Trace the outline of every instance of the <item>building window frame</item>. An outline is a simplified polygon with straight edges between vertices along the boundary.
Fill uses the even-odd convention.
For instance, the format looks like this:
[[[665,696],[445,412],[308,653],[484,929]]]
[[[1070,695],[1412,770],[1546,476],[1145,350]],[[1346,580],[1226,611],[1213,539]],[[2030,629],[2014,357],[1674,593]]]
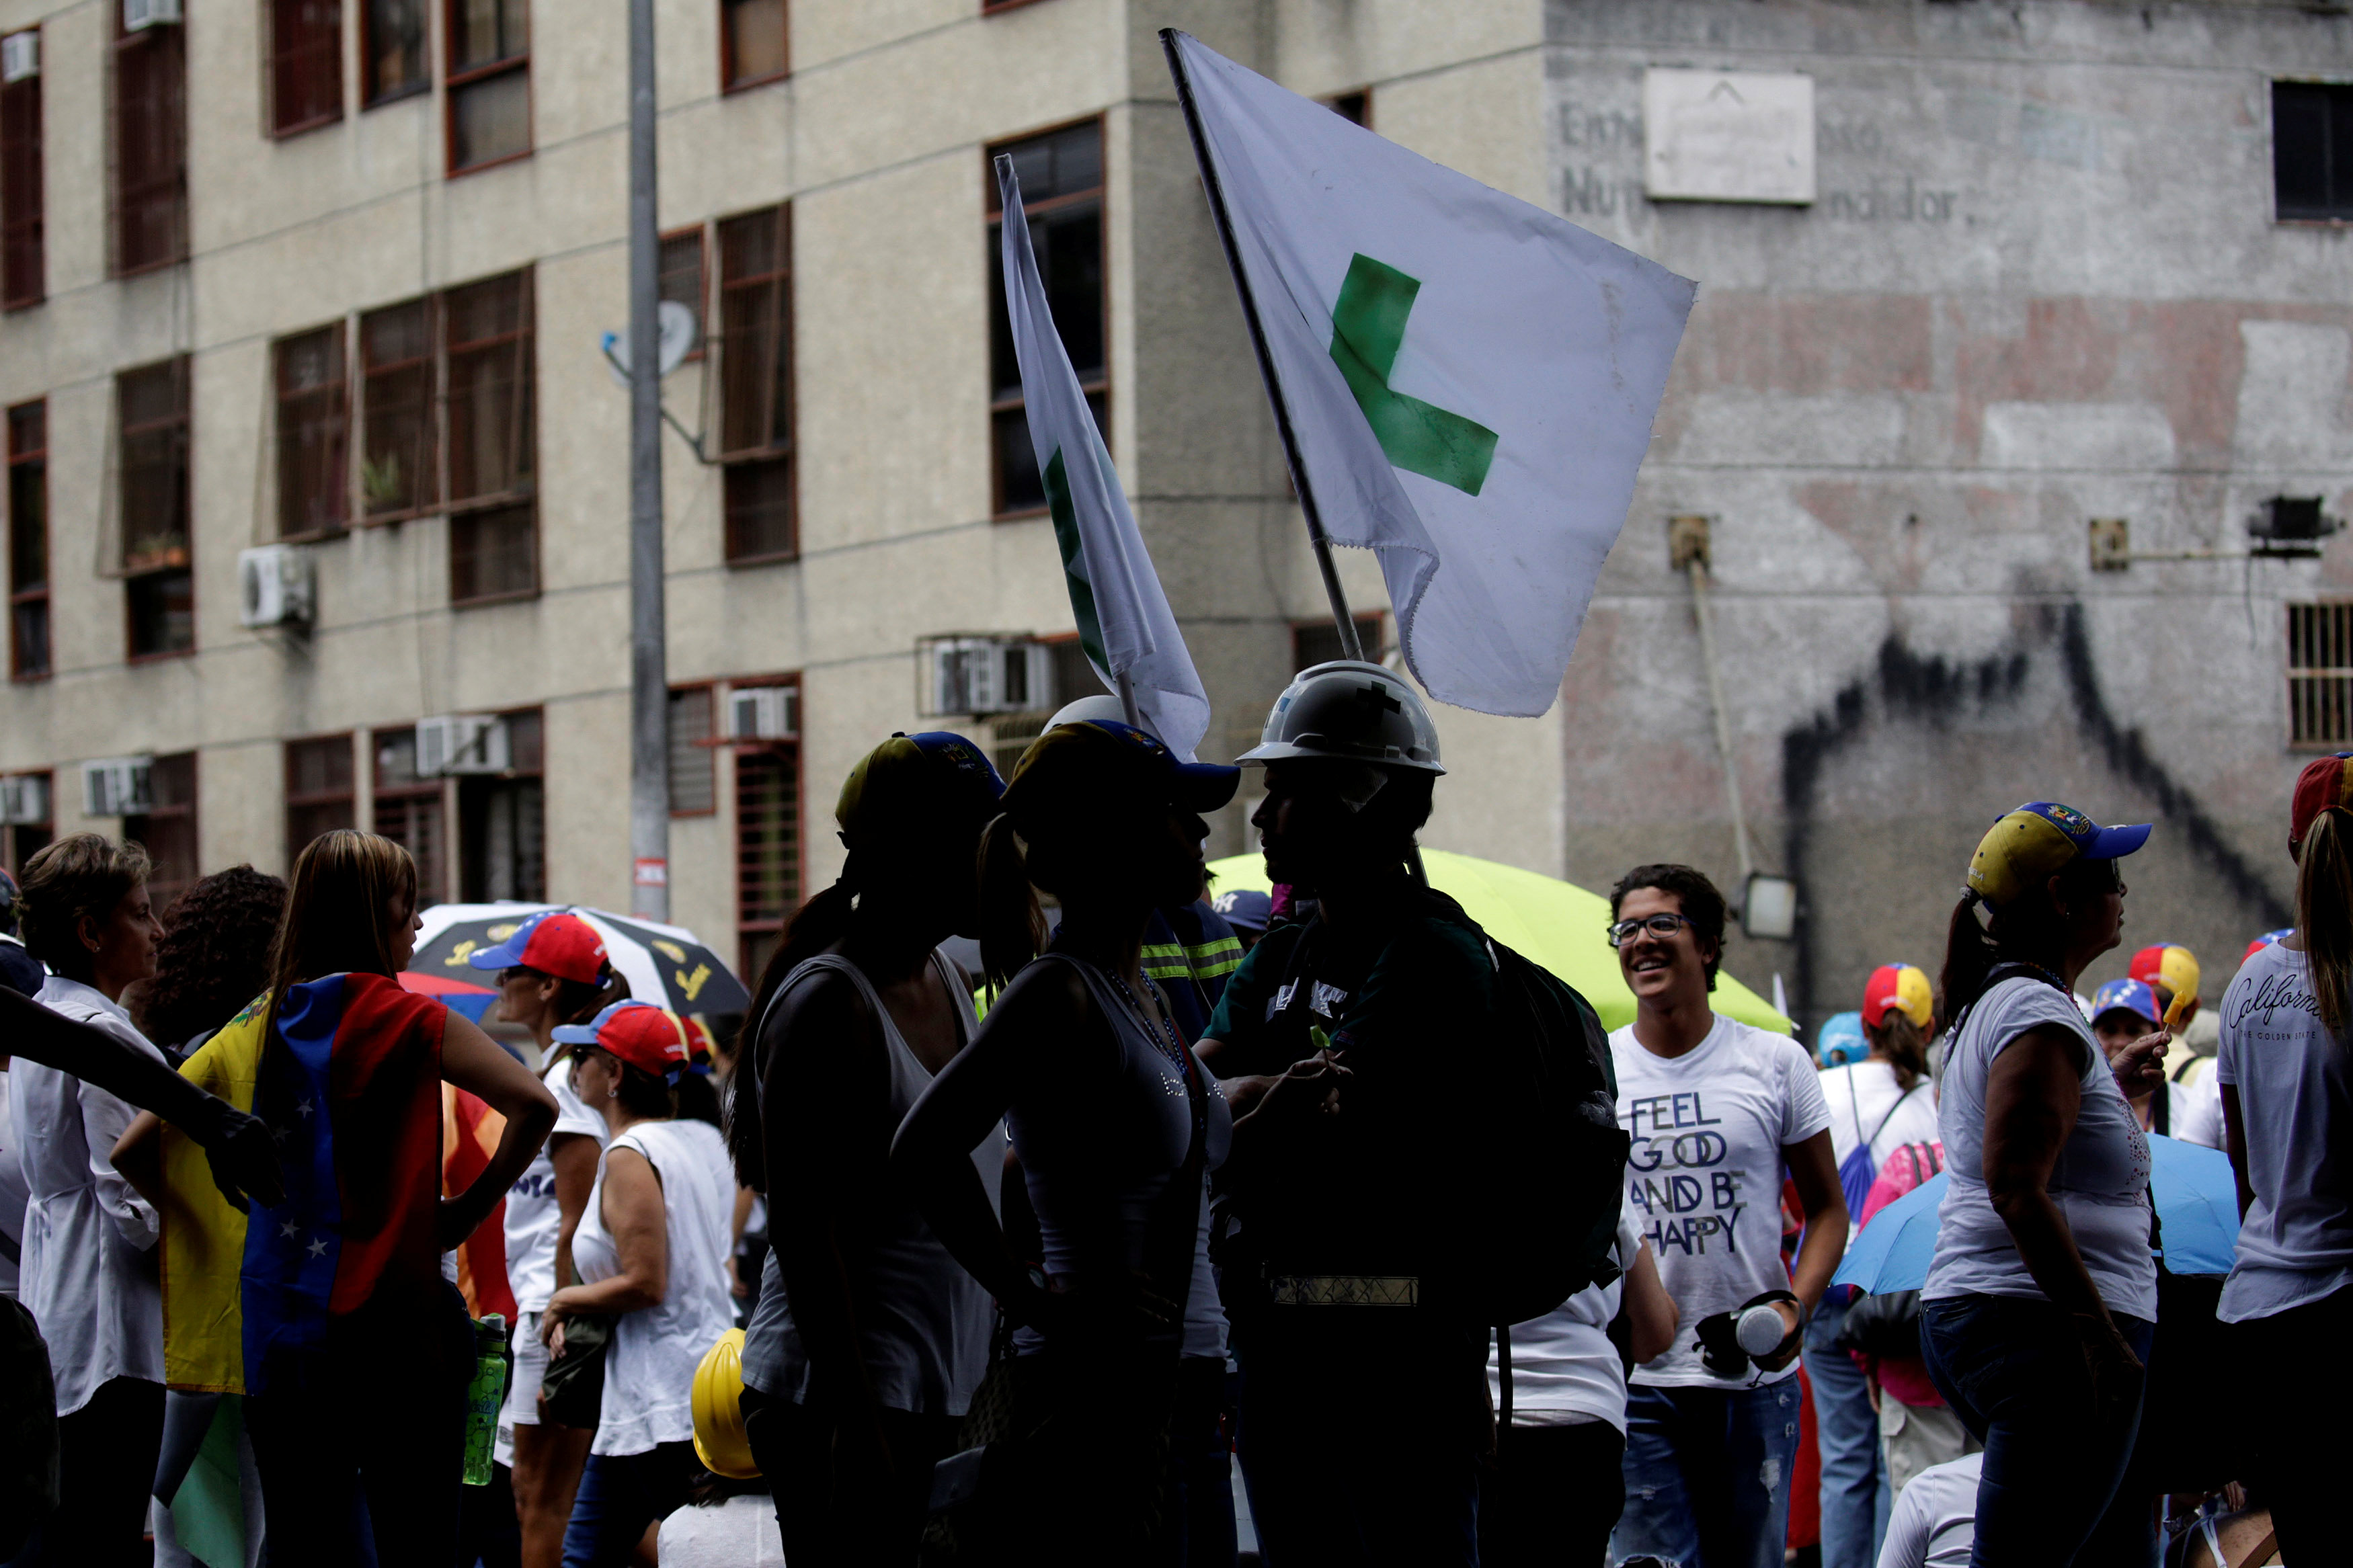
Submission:
[[[46,299],[45,133],[41,72],[20,80],[0,85],[0,310],[17,310],[37,305]],[[42,29],[37,26],[7,35],[32,34],[37,53],[45,42]]]
[[[488,61],[460,67],[456,55],[459,46],[458,9],[467,0],[445,0],[443,7],[442,84],[445,178],[453,179],[505,165],[532,156],[535,149],[535,102],[531,68],[533,23],[530,0],[512,0],[522,16],[523,41],[518,52]],[[459,142],[457,122],[459,98],[465,90],[518,72],[523,79],[524,143],[520,148],[462,164],[458,162]]]
[[[0,864],[21,881],[25,861],[54,840],[57,813],[56,776],[53,771],[36,769],[7,774],[10,778],[37,777],[45,780],[43,795],[48,816],[39,822],[9,824],[0,828]]]
[[[341,121],[344,116],[343,0],[269,0],[264,22],[268,50],[266,71],[268,110],[267,133],[274,140],[284,140]],[[316,106],[309,114],[286,120],[289,78],[300,80],[305,68],[314,74],[309,79]],[[306,24],[301,14],[316,6],[327,14],[322,20]],[[290,44],[287,35],[304,29],[314,36]]]
[[[787,202],[722,218],[714,225],[717,252],[719,428],[716,458],[723,468],[723,552],[729,567],[749,567],[786,563],[798,559],[799,479],[794,289],[792,204]],[[775,267],[730,277],[731,233],[747,233],[757,219],[774,222]],[[749,540],[739,520],[754,510],[758,485],[777,485],[779,468],[786,516],[781,547],[767,540]],[[740,416],[735,401],[733,358],[754,335],[765,340],[749,384],[759,402],[759,417]],[[739,327],[732,324],[735,309],[754,310],[757,294],[768,295],[766,324]],[[758,438],[733,443],[740,417],[764,433]],[[781,421],[774,399],[784,399]]]
[[[530,600],[540,593],[538,510],[536,487],[536,296],[534,269],[528,267],[443,290],[438,316],[442,428],[439,442],[445,500],[448,514],[449,602],[455,608]],[[461,471],[461,456],[478,462],[480,456],[460,443],[455,430],[460,395],[471,395],[471,382],[461,389],[459,367],[461,359],[487,363],[503,350],[512,355],[512,377],[505,486],[484,488],[483,476]],[[517,293],[511,328],[464,340],[458,338],[466,311],[454,301],[460,296],[512,282]],[[460,591],[466,581],[460,565],[497,549],[521,554],[522,568],[512,585]],[[492,537],[491,530],[507,530],[507,537]]]
[[[199,822],[201,773],[198,752],[192,751],[153,757],[149,767],[151,804],[146,812],[122,818],[122,838],[140,842],[150,853],[154,868],[149,885],[153,906],[159,916],[169,908],[173,900],[201,877],[202,853]],[[185,858],[176,868],[187,873],[178,880],[170,876],[172,847],[159,847],[160,826],[185,849]]]
[[[289,866],[311,839],[340,827],[358,826],[358,777],[354,732],[347,731],[331,734],[290,739],[283,742],[285,855]],[[328,777],[322,781],[307,776],[315,771],[307,765],[311,760],[329,760]],[[302,835],[303,816],[335,817],[322,826],[314,824],[307,837]],[[332,758],[341,757],[341,778],[335,778]]]
[[[126,657],[131,663],[192,656],[196,649],[193,556],[193,410],[191,355],[185,354],[118,372],[114,378],[116,428],[123,451],[123,482],[116,501],[121,516],[121,552],[118,566],[124,583]],[[169,435],[177,435],[177,457],[171,508],[176,513],[177,535],[168,531],[148,536],[163,542],[154,548],[134,553],[132,531],[130,447],[134,437]],[[185,595],[189,630],[184,645],[143,647],[140,627],[142,595]],[[171,415],[133,424],[125,410],[126,384],[134,378],[165,372],[173,378],[175,404]]]
[[[6,437],[10,674],[13,681],[28,682],[46,680],[54,673],[53,562],[49,538],[47,474],[46,398],[36,398],[6,409]],[[38,488],[38,517],[28,521],[23,514],[22,490]],[[31,637],[22,625],[28,615],[37,620],[38,638]],[[37,424],[37,446],[25,441],[24,427]],[[26,658],[29,642],[39,642],[38,660]],[[37,582],[26,568],[37,563]]]
[[[778,12],[777,26],[782,35],[779,50],[782,64],[772,71],[738,78],[736,71],[733,16],[748,0],[717,0],[719,26],[719,81],[722,97],[742,92],[784,80],[791,74],[791,21],[790,0],[776,0]]]
[[[430,19],[431,7],[427,0],[358,0],[360,87],[359,94],[362,112],[429,93],[433,90],[432,47]],[[374,68],[380,57],[376,42],[379,6],[395,6],[404,5],[413,6],[418,24],[417,49],[418,74],[389,90],[374,94]]]
[[[1106,118],[1099,113],[1039,128],[989,143],[983,150],[986,231],[991,271],[997,285],[991,291],[991,357],[994,362],[997,321],[1006,310],[1001,275],[1001,195],[993,169],[995,156],[1012,148],[1085,126],[1095,128],[1100,174],[1096,186],[1033,201],[1024,193],[1025,216],[1033,221],[1092,203],[1097,213],[1100,329],[1103,343],[1103,364],[1093,378],[1081,374],[1081,391],[1092,408],[1100,401],[1099,429],[1108,447],[1113,420],[1112,390],[1113,380],[1107,140]],[[1021,412],[1026,418],[1026,397],[1018,389],[1018,374],[1011,394],[998,391],[997,365],[991,363],[988,404],[990,512],[992,521],[1018,521],[1047,515],[1046,503],[1008,507],[1005,491],[1005,467],[1000,455],[998,427],[1008,414]],[[1009,0],[1012,5],[1033,4],[1036,0]]]
[[[663,233],[659,237],[659,260],[658,270],[659,298],[665,301],[677,298],[669,288],[671,273],[668,259],[671,249],[691,240],[695,250],[695,277],[691,301],[682,300],[693,311],[696,326],[695,339],[681,363],[696,363],[705,360],[709,338],[710,300],[712,279],[709,225],[699,223]]]
[[[985,18],[1041,4],[1041,0],[980,0],[979,14]]]
[[[353,489],[351,447],[352,405],[348,321],[340,319],[326,325],[280,337],[271,342],[276,484],[275,509],[279,540],[292,542],[332,537],[349,529]],[[327,338],[328,372],[321,381],[289,388],[290,361],[310,340]],[[299,519],[289,508],[299,498],[322,504],[314,516],[309,505]],[[303,472],[314,472],[322,481],[305,498],[299,479]],[[299,460],[299,454],[316,446],[325,449],[306,466]]]
[[[2342,226],[2353,219],[2353,154],[2339,162],[2339,149],[2353,147],[2353,80],[2305,78],[2272,79],[2269,101],[2275,223]],[[2319,129],[2308,152],[2318,158],[2321,190],[2316,203],[2289,207],[2286,187],[2292,149],[2282,132],[2283,110],[2300,99],[2319,112]]]
[[[548,884],[545,823],[544,709],[533,706],[498,712],[509,728],[510,766],[499,774],[460,774],[451,780],[455,832],[455,879],[459,901],[475,902],[508,898],[543,903]],[[489,840],[493,834],[497,795],[502,790],[517,815],[512,827],[520,839],[525,803],[537,816],[532,829],[536,847],[528,852],[514,845],[506,889],[501,891],[491,864]],[[513,875],[536,860],[537,882]]]
[[[2287,702],[2286,743],[2294,751],[2337,751],[2353,744],[2353,598],[2328,598],[2285,605],[2284,674]]]
[[[717,683],[711,681],[675,684],[669,689],[665,713],[669,781],[670,816],[675,819],[715,816],[719,810],[718,752],[728,743],[720,731],[721,706]],[[707,793],[703,804],[681,806],[681,775],[683,768],[703,775],[702,789]],[[691,724],[692,708],[699,698],[702,710],[700,733],[681,732],[682,709]]]
[[[121,5],[111,4],[111,45],[110,54],[110,273],[124,279],[171,267],[185,261],[189,253],[187,165],[186,68],[184,24],[157,25],[133,32],[124,30]],[[133,125],[133,105],[124,93],[125,61],[148,58],[166,101],[153,110],[153,124]],[[154,132],[157,166],[171,165],[169,174],[155,176],[141,187],[137,206],[125,182],[128,142],[138,128]],[[133,255],[134,225],[145,226],[141,216],[158,201],[166,212],[163,223],[169,230],[158,253]]]
[[[807,893],[807,818],[804,751],[797,737],[790,739],[726,740],[723,746],[734,754],[733,776],[724,782],[724,794],[730,801],[738,972],[755,978]],[[786,861],[776,870],[774,896],[756,905],[752,901],[755,889],[745,839],[745,790],[754,786],[771,758],[788,788],[790,821],[783,837]],[[786,685],[805,691],[800,673],[735,677],[727,681],[723,698],[744,689]]]
[[[416,728],[414,723],[376,728],[367,732],[370,784],[369,821],[373,831],[403,845],[417,866],[419,909],[452,900],[450,826],[453,814],[450,781],[444,778],[418,778],[414,774]],[[406,744],[409,771],[404,778],[391,772],[388,762]],[[387,816],[396,811],[403,820],[394,823]]]

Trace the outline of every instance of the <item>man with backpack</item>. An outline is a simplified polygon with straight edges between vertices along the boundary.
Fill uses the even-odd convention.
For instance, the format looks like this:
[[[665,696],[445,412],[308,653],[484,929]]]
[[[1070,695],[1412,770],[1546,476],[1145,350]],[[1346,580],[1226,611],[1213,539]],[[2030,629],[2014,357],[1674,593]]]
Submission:
[[[1791,1040],[1715,1014],[1709,1004],[1722,950],[1726,906],[1710,880],[1687,865],[1643,865],[1612,889],[1609,937],[1637,1005],[1636,1021],[1612,1034],[1620,1119],[1632,1138],[1626,1190],[1683,1325],[1676,1347],[1631,1374],[1624,1469],[1628,1505],[1611,1543],[1613,1561],[1646,1556],[1718,1568],[1770,1568],[1782,1563],[1800,1415],[1795,1364],[1806,1323],[1842,1255],[1849,1220],[1833,1155],[1828,1110],[1810,1058]],[[1807,1225],[1792,1277],[1781,1259],[1781,1194],[1786,1172]]]
[[[1200,1048],[1238,1117],[1231,1155],[1221,1172],[1215,1248],[1241,1373],[1238,1451],[1269,1563],[1474,1563],[1479,1468],[1494,1443],[1484,1376],[1489,1326],[1544,1314],[1594,1279],[1585,1258],[1607,1258],[1616,1227],[1624,1141],[1609,1123],[1606,1045],[1582,1000],[1488,939],[1452,900],[1419,884],[1407,868],[1440,769],[1435,733],[1417,693],[1384,667],[1350,661],[1316,666],[1294,679],[1243,763],[1265,764],[1266,796],[1254,814],[1271,877],[1318,900],[1313,919],[1271,929],[1231,977]],[[1558,1119],[1576,1110],[1570,1090],[1590,1092],[1594,1128],[1573,1142],[1529,1113]],[[1556,1190],[1591,1198],[1583,1206],[1538,1202]],[[1514,1178],[1504,1174],[1513,1158],[1540,1156]]]

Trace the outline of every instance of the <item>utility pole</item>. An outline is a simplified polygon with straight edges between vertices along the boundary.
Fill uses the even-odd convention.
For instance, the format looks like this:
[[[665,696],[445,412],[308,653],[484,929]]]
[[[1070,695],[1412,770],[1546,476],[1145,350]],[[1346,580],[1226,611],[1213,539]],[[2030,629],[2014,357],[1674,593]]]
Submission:
[[[665,591],[660,437],[654,0],[628,0],[628,219],[630,448],[630,616],[631,655],[630,793],[631,913],[665,923],[670,918],[668,875],[669,818]]]

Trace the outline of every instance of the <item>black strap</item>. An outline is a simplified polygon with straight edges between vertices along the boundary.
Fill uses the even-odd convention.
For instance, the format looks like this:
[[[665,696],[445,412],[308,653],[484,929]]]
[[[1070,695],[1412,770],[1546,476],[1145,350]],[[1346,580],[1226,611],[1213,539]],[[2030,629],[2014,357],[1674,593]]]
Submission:
[[[1498,1325],[1495,1331],[1500,1374],[1500,1396],[1498,1420],[1498,1438],[1511,1428],[1514,1409],[1511,1343],[1509,1325]]]

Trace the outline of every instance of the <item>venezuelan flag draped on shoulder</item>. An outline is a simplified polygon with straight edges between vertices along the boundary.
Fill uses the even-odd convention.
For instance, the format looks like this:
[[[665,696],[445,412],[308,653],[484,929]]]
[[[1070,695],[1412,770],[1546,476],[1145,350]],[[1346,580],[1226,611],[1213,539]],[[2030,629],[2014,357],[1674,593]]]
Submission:
[[[166,1384],[177,1389],[239,1394],[259,1391],[286,1355],[323,1347],[330,1321],[368,1301],[383,1284],[410,1284],[421,1293],[440,1284],[434,1229],[439,1184],[439,1055],[446,1008],[380,974],[336,974],[288,988],[275,1024],[283,1051],[267,1055],[268,997],[253,1002],[184,1065],[183,1075],[242,1110],[264,1117],[278,1142],[286,1188],[282,1204],[237,1212],[211,1182],[203,1150],[168,1123],[164,1130],[163,1287]]]
[[[1377,552],[1411,673],[1439,700],[1497,714],[1538,716],[1556,700],[1599,571],[1622,524],[1696,285],[1551,214],[1409,152],[1171,30],[1161,35],[1193,119],[1198,153],[1246,301],[1257,316],[1273,395],[1287,407],[1303,474],[1331,540]]]

